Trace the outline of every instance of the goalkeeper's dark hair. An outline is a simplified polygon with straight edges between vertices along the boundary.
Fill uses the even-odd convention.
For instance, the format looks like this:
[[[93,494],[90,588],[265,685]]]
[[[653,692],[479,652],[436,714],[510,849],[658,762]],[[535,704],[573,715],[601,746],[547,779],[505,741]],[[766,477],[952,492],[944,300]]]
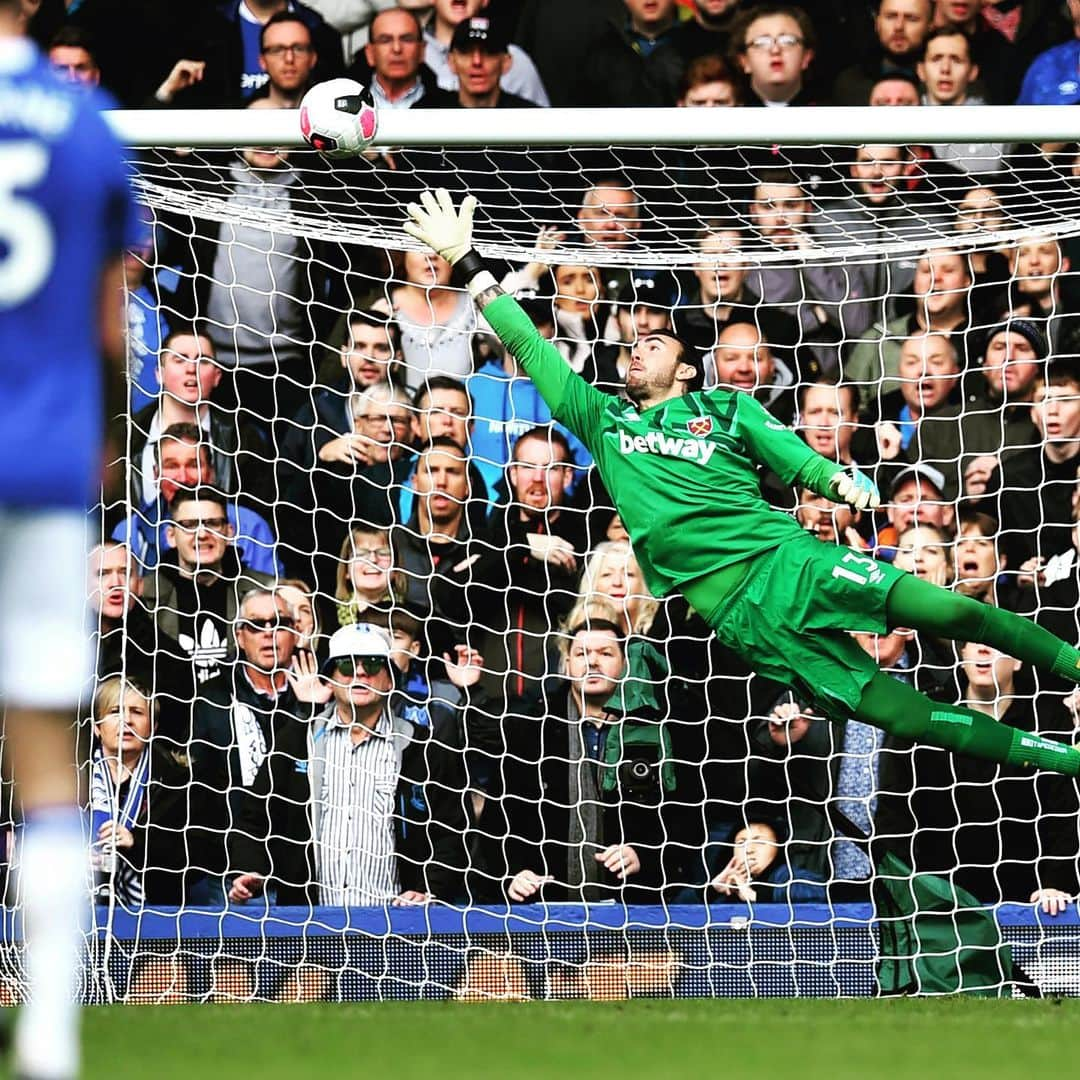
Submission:
[[[674,342],[681,348],[676,361],[692,365],[695,369],[696,373],[693,379],[686,381],[686,392],[691,393],[702,389],[704,385],[705,367],[704,356],[692,343],[673,330],[662,328],[650,331],[643,337],[661,337]]]

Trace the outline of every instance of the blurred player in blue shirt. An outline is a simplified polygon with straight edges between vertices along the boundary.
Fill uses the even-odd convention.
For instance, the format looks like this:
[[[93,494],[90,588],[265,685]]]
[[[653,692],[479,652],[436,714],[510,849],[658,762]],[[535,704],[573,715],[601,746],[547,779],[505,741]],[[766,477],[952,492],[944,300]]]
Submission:
[[[1049,49],[1035,58],[1025,74],[1017,104],[1026,105],[1070,105],[1080,103],[1080,0],[1068,0],[1068,10],[1073,22],[1075,34],[1074,39]]]
[[[0,694],[6,706],[4,752],[13,768],[25,826],[19,853],[19,894],[29,930],[27,964],[30,999],[15,1029],[15,1072],[22,1077],[74,1077],[78,1066],[78,1014],[71,1000],[82,945],[81,920],[87,905],[87,855],[77,797],[73,718],[89,667],[88,636],[83,613],[86,515],[101,477],[105,353],[119,367],[123,354],[122,247],[137,237],[135,209],[121,150],[98,111],[101,101],[95,91],[76,93],[62,83],[34,45],[25,37],[21,0],[0,0],[0,410]],[[93,839],[105,845],[121,840],[110,833]]]

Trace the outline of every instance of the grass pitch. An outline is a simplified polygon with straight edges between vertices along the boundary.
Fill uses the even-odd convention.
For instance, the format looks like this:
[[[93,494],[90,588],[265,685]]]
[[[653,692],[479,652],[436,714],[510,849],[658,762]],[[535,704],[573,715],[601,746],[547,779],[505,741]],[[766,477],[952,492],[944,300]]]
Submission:
[[[241,1077],[263,1080],[332,1080],[351,1076],[411,1080],[632,1077],[825,1078],[984,1078],[1076,1075],[1080,1037],[1080,1001],[910,1000],[879,1001],[745,1000],[640,1000],[617,1003],[574,1002],[513,1004],[393,1003],[374,1005],[227,1005],[148,1007],[119,1006],[90,1009],[84,1014],[85,1080]]]

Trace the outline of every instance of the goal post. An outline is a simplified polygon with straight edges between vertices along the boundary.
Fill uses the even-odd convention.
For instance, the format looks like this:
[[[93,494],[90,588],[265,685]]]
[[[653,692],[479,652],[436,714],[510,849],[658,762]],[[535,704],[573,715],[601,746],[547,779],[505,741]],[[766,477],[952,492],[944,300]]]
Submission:
[[[108,121],[129,148],[149,235],[128,283],[132,341],[161,376],[141,381],[150,401],[125,417],[120,501],[101,506],[102,540],[127,539],[143,582],[120,617],[89,607],[121,661],[99,671],[93,691],[117,671],[160,703],[140,853],[99,861],[89,997],[124,1001],[619,998],[633,996],[853,996],[893,989],[1009,993],[1028,980],[1053,993],[1080,993],[1080,921],[1073,910],[1050,919],[1031,905],[1035,888],[1075,894],[1077,808],[1057,789],[881,739],[823,716],[793,718],[793,702],[733,661],[685,605],[649,596],[583,445],[562,430],[462,292],[401,228],[407,204],[434,185],[479,197],[475,245],[576,371],[615,392],[636,336],[669,324],[704,350],[708,382],[745,389],[820,451],[878,474],[890,511],[855,521],[765,476],[765,495],[824,541],[899,560],[945,586],[1018,608],[1077,640],[1069,500],[1077,478],[1068,453],[1042,460],[1044,430],[1027,418],[1056,361],[1079,353],[1080,115],[1050,107],[383,111],[370,155],[330,164],[305,146],[294,110],[109,112]],[[280,631],[323,663],[334,630],[371,621],[406,641],[388,758],[357,823],[342,800],[347,761],[312,683],[257,664],[255,634]],[[889,670],[952,703],[964,696],[1072,739],[1064,688],[961,655],[937,640],[877,642]],[[628,635],[623,710],[588,728],[566,675],[576,618],[610,618]],[[460,434],[466,453],[437,513],[423,441]],[[597,856],[624,843],[639,866],[623,881],[597,868]],[[886,841],[904,882],[882,901],[879,844]],[[926,148],[958,145],[983,171],[948,168]],[[17,955],[4,953],[0,979],[18,996]],[[539,891],[520,899],[510,881],[535,869]],[[952,361],[930,371],[928,338],[943,341]],[[436,552],[437,519],[450,523],[452,560]],[[1034,583],[1017,575],[1031,557],[1055,570]],[[247,873],[260,876],[251,898],[225,895]],[[922,349],[918,373],[902,365],[911,340]],[[477,650],[481,676],[454,660]],[[1006,840],[989,806],[1021,836]],[[193,552],[191,536],[221,540]]]

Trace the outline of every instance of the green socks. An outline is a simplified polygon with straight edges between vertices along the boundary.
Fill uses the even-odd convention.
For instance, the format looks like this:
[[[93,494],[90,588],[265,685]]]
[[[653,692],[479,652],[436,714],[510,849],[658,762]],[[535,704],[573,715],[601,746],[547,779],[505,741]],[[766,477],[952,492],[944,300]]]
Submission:
[[[866,687],[855,715],[857,719],[883,729],[899,738],[920,742],[953,751],[1017,766],[1034,766],[1074,776],[1080,775],[1080,751],[1061,743],[1009,727],[982,713],[957,705],[943,705],[933,701],[906,684],[879,672]]]
[[[1068,681],[1080,683],[1080,651],[1030,620],[1004,609],[995,607],[949,591],[912,576],[898,580],[889,593],[886,614],[890,626],[904,626],[956,641],[975,641],[989,645],[1036,668],[1050,672]]]

